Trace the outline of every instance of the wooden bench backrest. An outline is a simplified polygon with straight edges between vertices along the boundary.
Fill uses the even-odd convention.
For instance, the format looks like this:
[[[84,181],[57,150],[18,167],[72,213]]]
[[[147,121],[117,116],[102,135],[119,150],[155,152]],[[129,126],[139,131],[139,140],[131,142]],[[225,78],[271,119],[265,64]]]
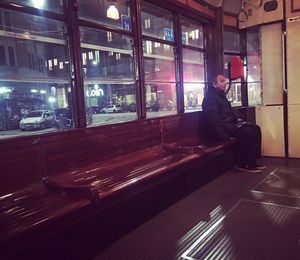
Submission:
[[[38,181],[41,181],[41,177],[46,171],[45,145],[43,139],[38,137],[33,137],[28,139],[2,140],[0,146],[0,197],[7,194],[18,190],[28,186]]]
[[[160,126],[158,120],[143,120],[139,121],[115,125],[110,125],[97,128],[89,128],[79,131],[74,131],[61,136],[55,135],[47,139],[47,173],[49,176],[63,171],[75,169],[82,166],[88,165],[94,162],[100,162],[112,158],[140,150],[160,144],[161,140]]]
[[[76,129],[68,131],[51,133],[45,135],[22,137],[14,139],[0,141],[0,196],[17,191],[37,182],[42,183],[42,177],[52,175],[64,171],[68,171],[83,166],[87,166],[95,162],[99,162],[119,156],[161,144],[162,139],[161,132],[162,124],[164,127],[165,142],[173,142],[179,139],[199,134],[199,113],[187,113],[184,114],[161,118],[142,120],[120,124],[97,127],[93,127],[82,129]]]
[[[193,136],[198,138],[201,139],[201,133],[200,126],[199,113],[186,113],[186,114],[179,116],[169,117],[162,120],[163,127],[164,131],[164,136],[165,142],[175,142],[182,139],[188,138]]]

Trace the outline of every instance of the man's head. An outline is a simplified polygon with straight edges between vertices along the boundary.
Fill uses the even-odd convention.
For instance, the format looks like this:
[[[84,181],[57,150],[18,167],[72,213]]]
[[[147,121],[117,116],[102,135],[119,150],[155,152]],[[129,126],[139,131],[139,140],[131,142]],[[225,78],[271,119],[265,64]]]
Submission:
[[[220,74],[219,74],[214,78],[213,85],[216,89],[222,90],[221,91],[225,92],[226,88],[227,80],[224,75]]]

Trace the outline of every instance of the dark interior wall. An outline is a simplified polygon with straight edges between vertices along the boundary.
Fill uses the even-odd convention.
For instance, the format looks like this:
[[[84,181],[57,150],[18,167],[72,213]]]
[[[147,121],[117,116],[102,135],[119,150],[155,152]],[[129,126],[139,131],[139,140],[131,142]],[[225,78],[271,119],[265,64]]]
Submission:
[[[224,0],[223,3],[223,7],[225,12],[233,13],[234,14],[238,14],[240,10],[241,6],[241,1],[235,0]]]

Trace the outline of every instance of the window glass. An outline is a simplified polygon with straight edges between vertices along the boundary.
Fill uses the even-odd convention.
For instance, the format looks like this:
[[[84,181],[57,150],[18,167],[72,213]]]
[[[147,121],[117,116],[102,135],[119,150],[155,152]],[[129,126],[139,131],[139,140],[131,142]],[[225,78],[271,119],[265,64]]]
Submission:
[[[261,86],[261,82],[248,82],[248,97],[249,103],[250,105],[254,105],[261,104],[262,91]]]
[[[248,71],[247,77],[247,81],[250,82],[260,82],[261,80],[261,58],[259,54],[253,53],[248,53],[247,56],[247,73]]]
[[[41,10],[45,10],[57,13],[63,13],[63,0],[53,0],[49,1],[45,0],[8,0],[5,2],[9,2],[24,5],[36,8]]]
[[[203,48],[203,27],[200,25],[186,19],[182,19],[181,21],[182,37],[182,44],[197,47]]]
[[[224,73],[225,77],[229,79],[229,65],[228,65],[230,61],[230,60],[232,57],[236,57],[238,55],[224,55]],[[246,76],[246,63],[245,58],[241,57],[239,57],[243,60],[244,70],[244,76]],[[241,81],[241,78],[240,78],[238,79],[237,80],[237,81]]]
[[[78,0],[78,6],[79,18],[93,22],[114,27],[115,28],[123,29],[128,31],[132,31],[131,17],[130,4],[130,0],[119,0],[115,1],[107,0],[88,0],[90,1],[82,0]]]
[[[224,51],[227,52],[234,52],[239,53],[240,51],[240,40],[239,33],[237,32],[230,32],[226,31],[228,32],[224,32]]]
[[[187,49],[183,49],[183,72],[184,86],[183,84],[184,90],[184,101],[185,111],[191,111],[200,110],[203,98],[204,92],[205,73],[204,64],[203,53],[199,51],[191,50]]]
[[[183,68],[184,74],[183,72],[184,81],[187,82],[193,82],[197,81],[204,82],[204,64],[203,53],[199,51],[196,51],[188,49],[183,49]]]
[[[231,102],[232,106],[240,106],[242,105],[241,98],[241,78],[234,80],[231,83],[231,87],[227,95],[228,100]],[[229,79],[228,63],[230,62],[230,57],[231,59],[232,55],[224,55],[224,73],[225,77]],[[228,86],[229,88],[229,85]]]
[[[230,101],[232,106],[240,106],[242,105],[241,94],[241,82],[237,81],[239,80],[235,80],[231,82],[231,87],[227,95],[227,99]]]
[[[247,52],[250,53],[259,53],[260,51],[260,41],[259,30],[250,30],[252,31],[247,31]]]
[[[145,74],[146,93],[147,109],[147,117],[160,116],[176,113],[176,92],[175,69],[175,63],[174,56],[173,47],[169,45],[156,42],[148,41],[143,41],[144,68]]]
[[[260,38],[259,30],[255,30],[251,30],[247,32],[247,68],[248,96],[249,104],[253,105],[260,104],[261,104],[261,84],[262,80],[261,76],[262,70],[261,63]]]
[[[198,83],[184,82],[184,104],[185,110],[186,112],[190,112],[198,110],[201,110],[201,107],[204,96],[204,92],[205,84],[200,82]]]
[[[82,60],[84,75],[85,94],[87,117],[88,124],[93,125],[106,124],[132,120],[136,118],[136,92],[135,73],[133,53],[133,42],[130,37],[126,37],[116,33],[85,28],[81,27],[81,40]]]
[[[0,39],[0,55],[5,58],[0,64],[0,135],[4,137],[11,136],[20,135],[22,129],[22,134],[31,134],[73,127],[72,107],[69,60],[67,53],[65,24],[56,20],[24,14],[17,12],[0,9],[0,12],[6,12],[5,19],[2,19],[2,27]],[[37,111],[43,116],[38,117],[28,117],[29,113]],[[68,110],[68,116],[64,116],[57,112],[57,110]],[[9,27],[6,19],[9,19]]]
[[[141,21],[142,31],[143,35],[151,36],[156,38],[163,39],[169,41],[174,42],[173,20],[172,13],[171,13],[164,9],[162,9],[156,6],[149,4],[145,2],[142,2],[141,7]]]

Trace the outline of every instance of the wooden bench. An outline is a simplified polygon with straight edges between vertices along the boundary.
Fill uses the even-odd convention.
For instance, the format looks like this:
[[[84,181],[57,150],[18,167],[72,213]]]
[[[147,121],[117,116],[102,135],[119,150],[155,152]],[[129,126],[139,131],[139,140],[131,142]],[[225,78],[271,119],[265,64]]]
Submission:
[[[95,128],[89,128],[50,134],[43,136],[22,138],[18,141],[12,140],[3,141],[0,148],[2,157],[0,161],[2,187],[0,201],[0,226],[2,231],[0,237],[1,249],[5,256],[16,255],[16,246],[19,250],[33,247],[36,241],[42,239],[47,240],[50,234],[57,234],[69,226],[76,225],[83,219],[87,219],[92,212],[98,212],[127,200],[137,195],[177,176],[187,173],[193,168],[204,162],[224,154],[225,150],[232,146],[233,142],[215,143],[207,143],[202,138],[200,129],[201,121],[201,114],[196,113],[172,116],[167,118],[142,120],[123,124],[111,125]],[[55,227],[56,223],[65,223],[63,227]]]

